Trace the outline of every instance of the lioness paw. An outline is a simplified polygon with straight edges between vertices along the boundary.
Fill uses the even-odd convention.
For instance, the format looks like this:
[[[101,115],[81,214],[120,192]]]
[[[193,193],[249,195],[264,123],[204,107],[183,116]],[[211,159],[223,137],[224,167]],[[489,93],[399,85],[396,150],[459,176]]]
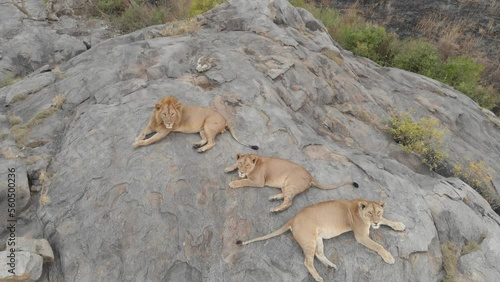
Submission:
[[[405,226],[404,224],[400,222],[396,222],[394,225],[393,229],[397,231],[404,231],[406,227]]]
[[[232,188],[238,188],[238,185],[233,181],[229,183],[229,187]]]
[[[132,146],[134,147],[132,148],[136,148],[140,146],[140,141],[135,141]]]

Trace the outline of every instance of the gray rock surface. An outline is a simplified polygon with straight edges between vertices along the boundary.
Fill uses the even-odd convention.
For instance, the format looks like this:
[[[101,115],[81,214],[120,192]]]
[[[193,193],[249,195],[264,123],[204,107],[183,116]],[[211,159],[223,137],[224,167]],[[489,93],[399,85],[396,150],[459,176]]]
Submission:
[[[46,239],[34,239],[22,237],[18,237],[16,240],[16,250],[34,253],[42,256],[44,262],[52,262],[54,259],[54,255],[51,247],[49,243]]]
[[[449,130],[446,137],[451,162],[462,157],[485,161],[497,175],[500,170],[500,121],[464,95],[434,80],[397,69],[383,68],[368,60],[339,49],[307,11],[293,8],[287,1],[254,1],[232,0],[202,15],[203,26],[194,33],[170,37],[160,36],[163,26],[156,26],[104,41],[62,64],[58,72],[32,74],[16,84],[0,89],[0,101],[15,92],[26,93],[37,83],[53,80],[34,93],[2,110],[4,116],[17,115],[25,121],[53,105],[57,94],[65,95],[65,104],[31,130],[26,139],[34,146],[22,148],[27,174],[37,178],[42,189],[19,219],[18,236],[47,239],[54,249],[55,260],[44,271],[41,281],[313,281],[304,266],[302,251],[289,233],[267,241],[239,247],[234,242],[266,234],[278,228],[302,208],[324,200],[364,198],[387,201],[386,218],[405,223],[407,230],[401,233],[384,228],[371,231],[371,237],[385,247],[397,259],[394,265],[385,264],[377,254],[358,244],[350,232],[325,242],[325,255],[340,268],[332,272],[316,261],[318,272],[327,281],[440,281],[445,275],[441,245],[452,241],[460,251],[467,242],[478,242],[479,249],[459,257],[459,278],[477,281],[500,281],[500,218],[474,190],[462,181],[429,172],[415,157],[407,154],[380,128],[393,110],[404,112],[411,107],[417,117],[437,117]],[[251,152],[232,139],[228,133],[217,136],[217,146],[203,154],[196,153],[190,146],[200,138],[196,135],[172,134],[155,144],[134,150],[131,146],[139,131],[146,125],[153,105],[164,95],[173,95],[185,103],[213,107],[231,119],[240,140],[260,146],[259,154],[289,159],[304,166],[322,183],[334,183],[349,175],[360,184],[359,188],[344,187],[330,192],[312,188],[295,198],[293,206],[281,213],[271,214],[268,210],[277,204],[266,200],[276,192],[271,188],[229,188],[227,184],[238,175],[224,173],[224,168],[234,163],[236,152]],[[197,59],[207,53],[218,63],[201,75],[196,72]],[[200,75],[212,85],[209,89],[195,83]],[[11,144],[13,138],[7,137],[1,144]],[[8,235],[0,229],[0,242]],[[500,188],[498,175],[492,183]]]
[[[0,281],[4,281],[8,282],[13,281],[36,281],[40,278],[42,274],[43,258],[39,255],[32,253],[23,251],[19,251],[15,252],[15,264],[10,268],[8,264],[11,260],[7,258],[12,253],[5,251],[0,252]],[[13,269],[14,273],[8,271]]]

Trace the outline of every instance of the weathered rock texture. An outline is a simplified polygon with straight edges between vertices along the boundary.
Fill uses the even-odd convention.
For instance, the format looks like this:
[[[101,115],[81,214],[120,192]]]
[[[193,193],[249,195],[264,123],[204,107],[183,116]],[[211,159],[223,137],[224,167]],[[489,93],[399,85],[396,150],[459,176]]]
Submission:
[[[274,231],[302,208],[324,200],[364,198],[387,201],[386,217],[404,223],[408,228],[403,234],[386,228],[371,231],[371,237],[389,250],[397,260],[394,265],[385,264],[377,254],[358,244],[350,232],[325,242],[325,255],[339,267],[338,271],[328,270],[317,261],[317,270],[328,281],[440,281],[445,275],[441,245],[451,241],[461,250],[466,243],[479,242],[478,250],[460,256],[458,276],[467,281],[500,281],[500,218],[474,190],[460,180],[431,173],[412,156],[404,153],[390,137],[379,129],[391,111],[405,111],[411,107],[417,117],[435,116],[448,128],[447,139],[451,162],[462,156],[483,161],[494,169],[496,176],[500,170],[500,122],[495,116],[479,107],[466,96],[432,79],[395,69],[384,68],[337,48],[323,28],[307,11],[294,8],[285,1],[235,1],[219,6],[201,17],[202,28],[190,34],[168,37],[160,36],[163,26],[156,26],[105,41],[62,64],[58,72],[35,74],[14,85],[0,89],[0,100],[4,98],[47,75],[52,81],[24,100],[10,104],[4,115],[18,115],[26,122],[38,112],[51,107],[55,95],[62,94],[66,99],[62,108],[31,129],[21,153],[29,175],[43,188],[19,219],[19,235],[47,239],[54,249],[55,261],[45,269],[40,281],[313,281],[303,264],[303,253],[289,233],[267,241],[240,247],[234,243],[239,239],[248,239]],[[136,149],[131,148],[135,137],[146,124],[154,104],[166,94],[175,96],[182,102],[214,107],[231,119],[241,140],[260,146],[259,154],[286,158],[303,165],[322,183],[335,183],[349,175],[361,185],[357,189],[345,187],[330,192],[313,188],[295,198],[293,206],[280,214],[271,214],[268,210],[277,204],[266,200],[277,192],[271,188],[230,189],[227,184],[238,175],[223,173],[224,168],[234,163],[236,152],[251,152],[232,139],[228,133],[218,136],[216,147],[200,155],[190,147],[200,136],[185,134],[172,134],[156,144]],[[212,56],[218,63],[202,75],[196,72],[197,59],[203,55]],[[209,82],[212,88],[204,88],[193,85],[197,81]],[[9,135],[4,141],[13,146],[13,138]],[[492,183],[500,188],[498,175]],[[45,205],[39,203],[40,194]]]

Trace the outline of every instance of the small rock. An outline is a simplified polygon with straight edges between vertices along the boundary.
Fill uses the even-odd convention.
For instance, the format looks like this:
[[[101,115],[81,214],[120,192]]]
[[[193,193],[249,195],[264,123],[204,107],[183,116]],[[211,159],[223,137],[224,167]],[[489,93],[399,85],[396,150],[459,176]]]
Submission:
[[[41,256],[33,253],[22,251],[17,251],[13,253],[9,251],[0,252],[0,281],[37,281],[40,277],[42,273],[43,259]],[[11,258],[8,257],[15,254],[15,262],[11,262]]]
[[[43,257],[43,262],[54,262],[54,255],[52,249],[50,245],[46,239],[34,239],[22,237],[18,237],[16,240],[16,251],[23,251],[37,254]]]

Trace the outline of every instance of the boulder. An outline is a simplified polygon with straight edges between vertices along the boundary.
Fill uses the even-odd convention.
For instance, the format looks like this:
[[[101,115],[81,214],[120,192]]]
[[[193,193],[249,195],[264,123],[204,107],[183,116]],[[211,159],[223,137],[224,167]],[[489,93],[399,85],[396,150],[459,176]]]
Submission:
[[[161,36],[164,25],[151,27],[102,42],[62,64],[54,81],[26,99],[13,104],[5,111],[27,120],[50,105],[55,89],[66,97],[62,108],[33,128],[26,140],[43,138],[51,141],[25,150],[26,159],[42,152],[47,155],[45,187],[23,216],[23,232],[43,235],[54,249],[54,263],[48,265],[39,281],[311,281],[301,249],[288,233],[269,240],[240,247],[235,242],[266,234],[280,227],[302,208],[325,200],[362,198],[386,201],[386,218],[405,223],[407,231],[397,232],[385,227],[371,232],[371,237],[395,256],[395,265],[386,264],[379,255],[359,244],[350,232],[325,242],[325,255],[339,267],[334,272],[316,262],[316,268],[325,281],[441,281],[445,276],[442,247],[451,242],[455,245],[456,279],[500,280],[500,218],[477,192],[461,180],[427,171],[415,157],[403,152],[383,129],[390,112],[413,109],[416,118],[434,116],[448,129],[446,138],[450,163],[463,157],[484,161],[497,175],[500,170],[500,144],[500,129],[492,117],[466,96],[434,80],[401,70],[383,67],[340,49],[307,11],[294,8],[285,0],[233,0],[216,7],[199,18],[204,25],[194,32],[170,37]],[[328,191],[312,188],[294,198],[293,205],[284,212],[273,214],[268,211],[277,204],[267,200],[277,192],[271,188],[229,188],[228,183],[238,177],[236,173],[224,173],[224,168],[235,163],[236,152],[254,152],[240,145],[227,132],[218,136],[215,147],[200,155],[191,146],[201,138],[196,134],[172,133],[157,143],[136,149],[132,148],[134,140],[147,123],[154,105],[165,95],[173,95],[183,103],[215,108],[226,116],[243,142],[260,146],[259,154],[288,159],[304,166],[320,183],[334,184],[349,176],[359,184],[359,188],[345,187]],[[218,64],[202,73],[212,87],[200,87],[195,78],[197,60],[208,53]],[[461,251],[473,241],[479,248],[469,252]],[[10,88],[1,88],[0,101],[8,95]]]

